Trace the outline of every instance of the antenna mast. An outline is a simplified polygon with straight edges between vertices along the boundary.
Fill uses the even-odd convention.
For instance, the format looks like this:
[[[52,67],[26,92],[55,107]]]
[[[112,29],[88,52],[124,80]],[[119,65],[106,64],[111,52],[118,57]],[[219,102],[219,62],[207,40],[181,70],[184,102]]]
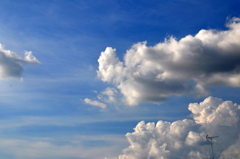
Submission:
[[[211,142],[212,155],[213,157],[212,159],[214,159],[214,158],[213,144],[212,139],[215,138],[219,137],[218,136],[208,137],[210,136],[206,135],[206,140]]]

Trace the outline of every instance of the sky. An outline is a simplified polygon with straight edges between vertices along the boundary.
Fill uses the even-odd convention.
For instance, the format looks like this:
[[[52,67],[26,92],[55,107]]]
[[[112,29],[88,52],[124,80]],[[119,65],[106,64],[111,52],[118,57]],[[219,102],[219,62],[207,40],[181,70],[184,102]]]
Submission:
[[[206,136],[220,136],[213,139],[214,157],[222,159],[231,159],[240,158],[240,91],[240,2],[236,0],[158,0],[86,0],[9,0],[0,2],[0,153],[0,159],[174,159],[178,158],[187,159],[197,158],[201,159],[212,158],[211,142],[206,140]]]

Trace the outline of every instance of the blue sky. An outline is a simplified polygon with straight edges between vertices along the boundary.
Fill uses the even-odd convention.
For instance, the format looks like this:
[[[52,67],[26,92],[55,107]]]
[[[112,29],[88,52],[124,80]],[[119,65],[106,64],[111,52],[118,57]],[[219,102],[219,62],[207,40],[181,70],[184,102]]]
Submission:
[[[202,1],[172,0],[151,1],[143,0],[101,0],[97,1],[89,0],[85,1],[81,0],[9,0],[0,2],[0,51],[1,55],[0,60],[0,159],[7,159],[84,159],[117,158],[122,159],[139,158],[140,152],[136,149],[128,148],[134,136],[143,130],[138,131],[136,125],[144,127],[150,122],[166,121],[172,123],[186,119],[204,126],[197,117],[189,114],[197,114],[194,107],[189,106],[190,103],[204,103],[207,99],[213,103],[222,103],[219,101],[231,101],[239,104],[240,83],[239,68],[240,62],[238,37],[239,33],[240,2],[236,0],[206,0]],[[217,155],[224,158],[232,148],[238,144],[231,140],[228,146],[218,149]],[[157,153],[151,154],[151,149],[146,149],[146,154],[155,155],[146,157],[160,158],[163,153]],[[169,145],[165,150],[171,151],[172,155],[165,155],[164,158],[174,158],[175,151]],[[235,122],[239,125],[239,109],[233,107],[237,118]],[[201,135],[208,132],[217,132],[206,128],[204,132],[193,130]],[[201,154],[197,150],[189,152],[188,156]],[[157,149],[164,146],[159,140]],[[151,140],[140,136],[138,141],[144,139]],[[234,129],[237,135],[240,130]],[[210,100],[209,96],[217,97]],[[146,125],[138,122],[145,121]],[[211,154],[207,153],[205,157]]]

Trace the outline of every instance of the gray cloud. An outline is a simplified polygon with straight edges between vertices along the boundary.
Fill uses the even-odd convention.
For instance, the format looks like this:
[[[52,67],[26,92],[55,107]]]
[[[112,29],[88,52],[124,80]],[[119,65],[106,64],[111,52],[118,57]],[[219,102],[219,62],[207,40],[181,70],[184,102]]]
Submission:
[[[116,50],[110,47],[107,48],[101,55],[98,60],[99,63],[98,76],[102,81],[115,84],[123,96],[126,104],[131,106],[146,102],[159,103],[166,99],[170,96],[175,95],[179,96],[189,93],[193,93],[198,96],[204,96],[208,95],[207,86],[222,85],[233,87],[240,87],[240,18],[234,18],[227,24],[228,30],[223,31],[211,30],[201,30],[194,36],[189,35],[179,40],[172,37],[154,46],[147,46],[145,42],[138,43],[132,46],[132,48],[126,52],[123,63],[120,61],[116,55]]]
[[[0,79],[8,79],[21,78],[21,76],[23,72],[23,68],[22,64],[24,63],[31,64],[40,63],[32,54],[32,52],[25,52],[25,57],[23,58],[19,57],[18,55],[13,52],[9,50],[5,50],[3,46],[0,43]]]
[[[214,142],[215,157],[223,159],[235,158],[239,158],[240,154],[238,150],[240,143],[240,105],[232,103],[231,101],[224,101],[221,99],[212,97],[208,97],[202,103],[193,103],[189,104],[189,109],[193,115],[193,120],[186,119],[173,122],[159,121],[156,123],[146,123],[143,121],[137,124],[132,133],[127,133],[126,136],[129,142],[130,146],[123,150],[123,154],[119,156],[119,159],[155,159],[159,158],[164,159],[173,159],[177,158],[181,159],[191,159],[196,158],[200,159],[211,158],[211,151],[210,142],[206,141],[205,135],[214,136],[220,136]]]

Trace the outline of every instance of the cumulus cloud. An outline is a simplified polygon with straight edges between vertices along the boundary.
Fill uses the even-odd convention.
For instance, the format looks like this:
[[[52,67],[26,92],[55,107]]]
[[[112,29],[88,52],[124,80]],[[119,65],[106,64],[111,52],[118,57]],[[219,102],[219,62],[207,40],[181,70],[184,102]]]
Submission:
[[[31,64],[41,63],[32,55],[32,52],[25,52],[25,57],[23,58],[19,57],[18,55],[13,52],[9,50],[5,50],[2,44],[0,44],[0,79],[8,79],[21,78],[22,72],[23,72],[23,68],[22,64],[24,63]]]
[[[214,145],[215,158],[228,159],[239,158],[240,154],[239,152],[240,140],[240,105],[235,104],[230,101],[224,101],[221,99],[212,97],[208,97],[202,103],[193,103],[189,104],[189,109],[192,113],[194,119],[186,119],[173,122],[159,121],[156,123],[146,123],[142,121],[134,128],[134,132],[125,134],[130,144],[130,146],[123,150],[123,154],[119,156],[119,159],[173,159],[177,158],[182,159],[200,159],[211,158],[212,154],[211,151],[210,142],[205,140],[206,135],[213,136],[218,135],[220,137],[213,141]]]
[[[85,103],[90,105],[99,107],[104,108],[106,108],[106,104],[93,100],[86,98],[84,100]]]
[[[134,45],[125,54],[123,62],[120,61],[116,54],[116,49],[108,47],[101,54],[98,60],[99,64],[99,68],[97,72],[98,76],[102,81],[114,84],[123,96],[126,104],[131,106],[146,102],[159,103],[171,96],[175,95],[180,96],[189,93],[195,94],[197,96],[205,96],[209,94],[206,86],[211,86],[222,85],[232,87],[240,87],[240,18],[233,18],[227,25],[228,29],[224,31],[210,30],[201,30],[194,36],[188,35],[179,40],[172,37],[154,46],[147,46],[147,42],[141,42]]]
[[[240,135],[236,143],[230,146],[228,149],[224,150],[220,158],[221,159],[236,159],[240,158],[240,152],[239,154],[240,144]]]

